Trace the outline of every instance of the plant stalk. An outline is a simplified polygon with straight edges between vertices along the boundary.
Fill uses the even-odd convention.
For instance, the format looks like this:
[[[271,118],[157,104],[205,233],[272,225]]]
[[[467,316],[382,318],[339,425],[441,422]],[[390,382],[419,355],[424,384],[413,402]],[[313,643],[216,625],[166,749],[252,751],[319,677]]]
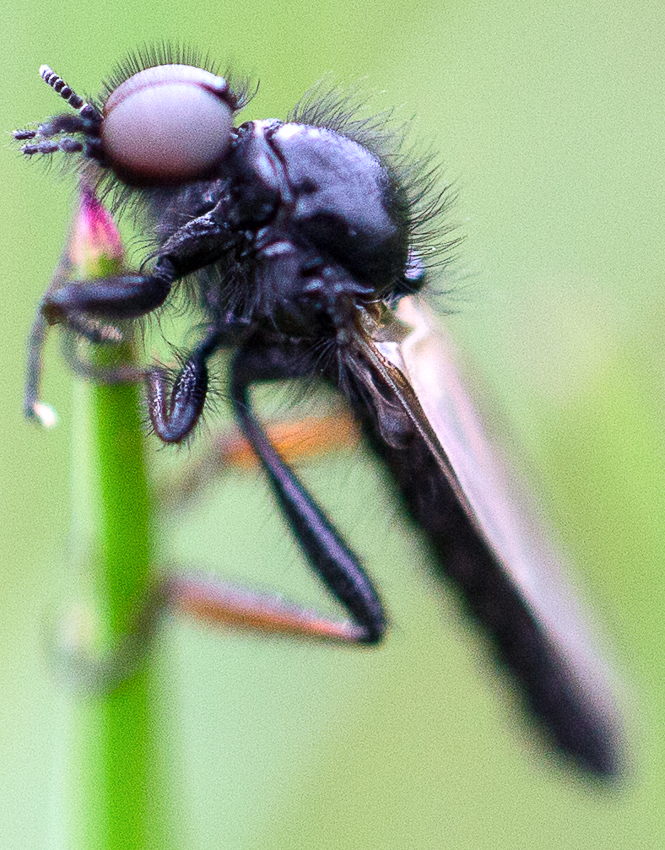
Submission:
[[[109,384],[76,380],[74,391],[73,423],[73,501],[72,554],[76,569],[77,597],[83,601],[69,622],[69,642],[100,660],[106,659],[132,629],[153,582],[151,539],[154,507],[146,472],[140,408],[140,386],[136,383]],[[167,786],[159,739],[154,668],[147,653],[133,673],[118,685],[81,688],[74,664],[66,725],[64,797],[61,833],[66,850],[159,850],[176,846],[168,822]],[[120,273],[123,253],[114,224],[92,193],[83,187],[80,209],[70,236],[69,257],[75,279],[84,280]],[[113,364],[132,365],[135,361],[132,341],[113,346]],[[107,367],[111,354],[103,348],[92,356],[95,367]]]

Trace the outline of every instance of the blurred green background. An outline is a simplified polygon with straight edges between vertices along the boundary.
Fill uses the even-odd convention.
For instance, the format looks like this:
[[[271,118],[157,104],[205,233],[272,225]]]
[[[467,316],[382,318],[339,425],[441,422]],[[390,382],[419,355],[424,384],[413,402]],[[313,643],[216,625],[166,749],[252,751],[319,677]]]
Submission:
[[[133,47],[162,39],[198,45],[263,82],[245,117],[282,117],[310,85],[328,74],[340,82],[360,79],[380,109],[398,104],[416,139],[433,144],[462,196],[454,214],[467,238],[458,254],[456,314],[445,320],[484,389],[480,399],[534,478],[535,488],[605,633],[625,687],[634,764],[631,777],[618,792],[597,794],[566,776],[544,757],[449,596],[436,589],[418,545],[374,466],[359,449],[303,467],[303,475],[351,540],[380,585],[394,624],[389,641],[378,651],[352,652],[223,634],[171,620],[162,632],[156,654],[162,685],[160,706],[178,824],[188,848],[382,848],[658,848],[663,846],[664,711],[665,413],[664,67],[665,9],[660,3],[402,2],[279,3],[275,2],[64,2],[55,5],[7,2],[3,5],[1,122],[7,131],[58,111],[56,100],[35,72],[46,61],[78,89],[94,93],[112,65]],[[59,816],[57,790],[62,762],[61,695],[44,659],[45,627],[67,603],[71,438],[71,380],[53,343],[48,350],[45,396],[62,414],[59,429],[42,433],[21,419],[25,340],[36,305],[58,258],[74,199],[72,184],[20,159],[8,145],[0,160],[3,188],[0,203],[4,423],[1,467],[0,831],[2,848],[51,848]],[[164,520],[162,558],[201,566],[325,605],[282,526],[259,475],[233,475],[209,491],[191,514]]]

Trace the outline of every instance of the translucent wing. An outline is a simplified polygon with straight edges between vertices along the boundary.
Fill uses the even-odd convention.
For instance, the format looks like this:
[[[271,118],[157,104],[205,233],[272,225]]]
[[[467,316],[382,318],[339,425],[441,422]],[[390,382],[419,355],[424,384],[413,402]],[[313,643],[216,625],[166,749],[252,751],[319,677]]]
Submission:
[[[485,436],[476,413],[457,375],[449,347],[414,296],[401,300],[397,312],[358,335],[358,353],[348,361],[349,398],[364,424],[373,447],[391,469],[411,515],[429,537],[441,571],[462,590],[468,610],[485,629],[502,661],[515,677],[533,713],[541,720],[561,751],[573,757],[584,770],[608,778],[620,771],[620,724],[609,684],[609,671],[591,645],[567,585],[561,580],[558,561],[515,496],[504,468]]]

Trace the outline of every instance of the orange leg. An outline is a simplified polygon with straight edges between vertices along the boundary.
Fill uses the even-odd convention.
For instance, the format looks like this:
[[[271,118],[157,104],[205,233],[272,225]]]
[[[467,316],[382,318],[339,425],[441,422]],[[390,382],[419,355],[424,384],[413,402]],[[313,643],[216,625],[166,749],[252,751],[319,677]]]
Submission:
[[[201,622],[236,630],[254,631],[262,634],[341,644],[364,645],[365,630],[349,620],[333,620],[311,609],[286,601],[277,595],[272,596],[208,578],[178,572],[159,580],[138,612],[134,626],[115,647],[101,657],[90,653],[84,641],[65,647],[54,646],[54,663],[68,681],[93,692],[112,690],[134,674],[153,638],[162,614],[168,610],[184,614]],[[359,438],[359,427],[345,410],[297,421],[274,422],[266,428],[271,441],[286,461],[312,458],[356,444]],[[258,461],[248,442],[237,430],[214,438],[212,449],[174,486],[172,480],[162,494],[162,502],[173,507],[181,506],[205,485],[226,470],[258,467]]]
[[[83,636],[70,637],[65,644],[55,640],[50,651],[54,668],[69,684],[91,693],[110,692],[137,673],[153,640],[163,613],[170,611],[184,614],[201,622],[234,630],[253,631],[261,634],[337,644],[363,645],[364,629],[348,620],[331,620],[316,612],[285,601],[279,597],[262,594],[220,581],[181,574],[169,576],[159,581],[147,595],[137,614],[133,628],[118,640],[116,645],[101,655],[92,651]]]
[[[310,609],[306,609],[275,596],[270,596],[207,578],[197,578],[180,573],[164,580],[163,588],[167,607],[202,621],[235,629],[259,631],[264,634],[282,635],[326,642],[359,643],[363,638],[363,630],[349,620],[333,621]],[[287,463],[312,458],[356,444],[359,438],[359,427],[347,411],[341,409],[333,414],[272,423],[266,429],[269,439]],[[176,487],[171,481],[162,498],[172,506],[181,506],[217,476],[231,469],[247,469],[258,466],[258,460],[247,440],[235,430],[214,438],[211,450],[195,464],[191,464]]]
[[[311,416],[304,419],[273,422],[266,427],[268,437],[286,463],[310,459],[356,445],[359,439],[359,427],[348,411],[341,409],[333,414],[318,417]],[[243,437],[238,429],[214,437],[212,447],[200,460],[191,463],[175,487],[171,481],[160,495],[163,503],[172,507],[182,507],[207,484],[223,473],[233,468],[243,470],[258,467],[258,460],[247,440]]]
[[[362,640],[363,629],[349,621],[333,621],[310,609],[305,609],[276,597],[261,594],[239,587],[206,579],[198,579],[179,575],[165,580],[166,597],[170,608],[211,624],[237,629],[256,631],[266,634],[281,635],[327,642],[356,643]]]

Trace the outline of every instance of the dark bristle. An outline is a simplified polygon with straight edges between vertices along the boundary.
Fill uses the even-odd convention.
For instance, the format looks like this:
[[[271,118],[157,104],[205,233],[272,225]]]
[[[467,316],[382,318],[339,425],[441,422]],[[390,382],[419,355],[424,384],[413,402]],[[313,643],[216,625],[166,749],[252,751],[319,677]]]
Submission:
[[[243,109],[255,94],[258,86],[252,86],[249,80],[234,77],[228,70],[224,71],[220,63],[212,57],[209,51],[203,51],[190,45],[174,44],[164,41],[154,44],[145,44],[130,53],[114,67],[109,77],[104,80],[102,93],[98,102],[103,103],[117,87],[134,75],[149,68],[171,64],[180,64],[200,68],[218,76],[224,77],[228,82],[231,90],[235,96],[238,110]]]
[[[430,271],[441,270],[454,260],[453,249],[463,240],[461,236],[446,238],[457,229],[457,225],[449,220],[449,213],[455,202],[457,194],[453,187],[445,183],[434,152],[419,153],[408,143],[409,129],[406,122],[397,120],[394,108],[372,113],[369,109],[370,101],[359,84],[344,89],[334,88],[330,80],[322,80],[306,92],[286,119],[290,122],[325,128],[350,138],[377,156],[393,175],[396,185],[401,186],[404,193],[404,212],[410,236],[410,245]]]

